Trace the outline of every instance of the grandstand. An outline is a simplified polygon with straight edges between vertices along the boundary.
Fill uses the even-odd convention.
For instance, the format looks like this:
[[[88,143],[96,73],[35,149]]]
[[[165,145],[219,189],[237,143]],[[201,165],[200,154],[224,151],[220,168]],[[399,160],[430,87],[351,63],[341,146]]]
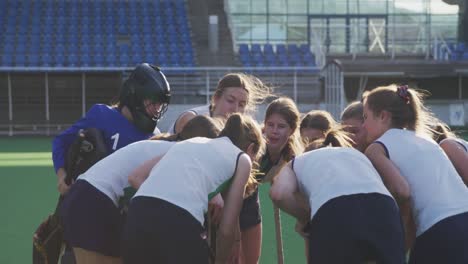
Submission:
[[[149,1],[121,1],[0,1],[0,8],[3,14],[0,18],[0,22],[4,27],[2,37],[2,54],[1,61],[3,67],[130,67],[142,61],[158,61],[162,66],[183,67],[194,67],[194,60],[189,27],[186,12],[185,2],[181,0]]]
[[[0,134],[55,134],[84,114],[92,104],[109,102],[117,93],[126,72],[139,62],[148,62],[161,66],[167,74],[173,90],[173,100],[167,116],[160,125],[164,131],[179,112],[189,107],[207,102],[220,76],[229,71],[242,71],[254,74],[273,85],[279,93],[292,97],[304,111],[317,107],[328,109],[336,114],[346,102],[359,98],[363,91],[379,85],[395,82],[406,82],[429,91],[433,94],[430,103],[441,118],[449,122],[452,109],[468,110],[468,70],[467,21],[455,1],[447,4],[439,0],[345,0],[327,1],[293,0],[289,1],[259,0],[200,0],[24,0],[0,0],[0,82]],[[218,47],[216,51],[210,50],[209,15],[217,16]],[[456,124],[467,124],[467,115]]]

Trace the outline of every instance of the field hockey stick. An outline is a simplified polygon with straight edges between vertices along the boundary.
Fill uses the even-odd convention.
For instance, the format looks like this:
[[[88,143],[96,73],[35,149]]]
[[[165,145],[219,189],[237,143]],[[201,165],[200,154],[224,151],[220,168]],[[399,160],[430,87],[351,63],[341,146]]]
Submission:
[[[274,213],[275,227],[276,236],[277,256],[277,262],[278,264],[282,264],[284,263],[283,246],[282,236],[281,229],[281,224],[280,211],[278,207],[274,205],[273,206]]]
[[[208,213],[207,218],[207,241],[210,251],[211,264],[212,263],[214,263],[216,258],[216,228],[217,228],[215,224],[213,224],[211,218]]]

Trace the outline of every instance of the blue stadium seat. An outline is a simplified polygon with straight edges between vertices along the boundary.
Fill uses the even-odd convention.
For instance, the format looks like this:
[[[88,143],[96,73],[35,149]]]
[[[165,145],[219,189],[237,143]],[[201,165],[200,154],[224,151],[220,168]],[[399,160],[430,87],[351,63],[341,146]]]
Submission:
[[[72,67],[77,67],[79,64],[79,60],[76,54],[74,53],[68,53],[66,57],[66,65]]]
[[[461,59],[466,60],[468,60],[468,51],[465,51],[461,57]]]
[[[278,55],[281,54],[287,54],[286,46],[283,44],[277,44],[276,47],[276,52]]]
[[[119,58],[119,62],[120,66],[125,67],[125,66],[129,66],[130,64],[130,56],[129,58],[128,54],[124,53],[122,54],[120,54]]]
[[[106,54],[105,59],[106,66],[110,67],[114,67],[119,66],[118,59],[118,58],[116,54]]]
[[[298,55],[299,55],[299,50],[296,44],[288,44],[288,54],[293,56]]]
[[[80,55],[78,59],[79,59],[79,66],[82,67],[87,67],[91,66],[91,60],[89,54],[90,53],[84,53],[80,54]]]
[[[13,66],[13,57],[11,53],[3,53],[2,56],[2,66]]]
[[[15,44],[12,43],[4,45],[3,49],[3,53],[6,54],[10,54],[14,53],[15,47],[14,49],[14,45]]]
[[[239,54],[249,54],[249,48],[247,44],[239,44]]]
[[[27,52],[26,48],[25,43],[21,42],[19,44],[18,42],[15,50],[16,55],[17,54],[23,54]]]
[[[269,53],[265,53],[265,64],[268,66],[277,66],[277,64],[276,55],[273,53],[267,52]]]
[[[42,53],[40,63],[41,66],[45,66],[46,67],[51,66],[52,62],[52,61],[51,57],[49,53]]]
[[[104,56],[102,52],[97,52],[99,53],[95,53],[93,57],[95,67],[96,66],[103,66],[105,65],[105,61]]]
[[[28,65],[31,66],[35,67],[40,66],[40,57],[38,53],[33,53],[28,56]]]
[[[262,54],[262,52],[260,44],[253,44],[252,43],[251,48],[250,50],[252,54]]]
[[[22,1],[0,0],[0,25],[2,32],[0,47],[2,65],[42,66],[63,67],[131,65],[143,61],[148,58],[163,65],[181,66],[193,66],[195,62],[191,40],[189,24],[184,0],[143,0],[137,1],[115,0],[98,1],[92,0],[73,0],[67,1],[45,0],[26,0]],[[139,43],[135,46],[123,48],[117,46],[118,34],[123,35],[130,34],[131,43]],[[258,55],[257,62],[263,63],[262,55]]]
[[[270,44],[265,44],[263,48],[263,50],[264,54],[274,54],[273,46]]]
[[[303,54],[310,53],[311,53],[310,46],[307,44],[301,44],[299,48],[301,53]]]
[[[134,65],[139,64],[143,62],[143,56],[139,53],[134,53],[133,55],[132,53],[131,61]]]
[[[53,66],[62,67],[66,66],[65,65],[65,55],[62,53],[56,53],[54,57],[55,57],[55,59],[53,63],[52,61]]]

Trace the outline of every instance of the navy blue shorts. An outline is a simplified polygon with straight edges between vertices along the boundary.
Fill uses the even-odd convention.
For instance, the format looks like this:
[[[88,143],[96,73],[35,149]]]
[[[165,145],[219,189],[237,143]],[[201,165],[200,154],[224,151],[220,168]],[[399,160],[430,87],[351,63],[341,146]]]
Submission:
[[[415,264],[421,263],[428,264],[437,263],[464,264],[468,263],[468,212],[446,218],[438,222],[416,238],[415,243],[411,251],[409,264]]]
[[[206,238],[206,233],[201,224],[187,211],[173,204],[158,198],[138,196],[132,199],[129,208],[123,234],[122,256],[125,263],[132,264],[136,263],[140,264],[151,263],[171,264],[188,263],[209,263],[210,254]]]
[[[304,231],[310,234],[309,241],[309,263],[327,263],[332,264],[345,263],[350,264],[373,260],[378,263],[397,264],[405,263],[404,233],[399,210],[394,200],[388,196],[376,193],[358,194],[342,196],[329,200],[317,212]]]
[[[77,247],[92,251],[98,252],[104,255],[117,257],[120,256],[120,248],[121,234],[123,226],[123,220],[119,210],[114,204],[112,200],[85,180],[79,180],[71,186],[71,190],[66,194],[60,209],[60,214],[64,227],[64,233],[65,241],[72,247]]]
[[[261,223],[260,205],[259,198],[259,191],[258,189],[248,197],[247,198],[243,200],[243,204],[240,213],[239,220],[240,224],[240,228],[242,231],[254,226],[255,226]]]

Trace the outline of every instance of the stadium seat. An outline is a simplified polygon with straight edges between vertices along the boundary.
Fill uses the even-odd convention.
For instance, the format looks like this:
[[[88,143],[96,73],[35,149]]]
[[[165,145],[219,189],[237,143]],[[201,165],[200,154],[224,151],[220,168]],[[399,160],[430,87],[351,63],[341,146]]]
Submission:
[[[48,67],[52,65],[51,57],[49,53],[44,53],[41,55],[41,59],[40,64],[42,66]]]
[[[36,1],[32,0],[20,1],[0,1],[0,12],[0,25],[3,25],[2,40],[0,47],[1,65],[64,67],[97,66],[103,67],[110,66],[127,66],[139,60],[143,61],[147,53],[162,52],[174,53],[162,59],[165,64],[194,66],[194,60],[193,51],[185,4],[185,0],[149,0],[133,1],[121,0],[103,1],[81,0],[59,1],[52,0]],[[125,53],[121,55],[121,49],[116,46],[120,37],[130,34],[131,43],[143,44],[136,47],[126,49]],[[158,39],[165,39],[168,44],[159,45]],[[148,56],[154,61],[156,56]]]
[[[251,47],[250,51],[252,55],[253,54],[262,54],[262,50],[261,49],[260,44],[252,44]]]
[[[68,53],[66,60],[67,67],[68,66],[73,67],[77,67],[79,64],[79,62],[78,58],[75,53]]]
[[[13,63],[13,56],[11,54],[7,53],[3,53],[2,56],[2,66],[14,66],[12,65]]]
[[[28,65],[31,66],[36,67],[41,65],[39,65],[40,59],[39,54],[35,53],[28,55]]]
[[[286,55],[287,53],[286,46],[283,44],[277,44],[276,47],[276,52],[279,56],[279,54],[283,54]]]
[[[239,54],[249,54],[249,48],[247,44],[239,44]]]

